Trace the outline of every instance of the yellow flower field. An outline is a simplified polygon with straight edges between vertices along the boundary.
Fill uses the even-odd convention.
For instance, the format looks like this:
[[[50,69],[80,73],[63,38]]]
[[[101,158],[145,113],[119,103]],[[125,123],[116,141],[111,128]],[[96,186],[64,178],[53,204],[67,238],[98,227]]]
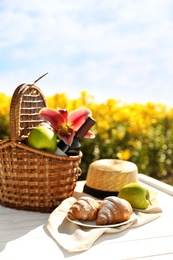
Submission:
[[[90,140],[86,139],[82,140],[82,147],[83,157],[81,166],[83,173],[81,178],[85,180],[87,172],[88,166],[93,160],[104,158],[117,158],[131,161],[137,164],[139,171],[145,174],[172,184],[173,170],[173,115],[173,108],[168,109],[166,105],[153,103],[139,104],[126,104],[119,100],[109,99],[103,103],[98,103],[94,101],[94,97],[85,91],[82,91],[78,99],[71,99],[64,93],[46,97],[47,101],[47,106],[53,108],[66,108],[71,111],[78,107],[85,106],[91,109],[93,116],[96,121],[96,125],[92,129],[96,135],[95,139]],[[9,135],[9,110],[11,97],[7,97],[4,93],[0,93],[0,137],[1,139]]]

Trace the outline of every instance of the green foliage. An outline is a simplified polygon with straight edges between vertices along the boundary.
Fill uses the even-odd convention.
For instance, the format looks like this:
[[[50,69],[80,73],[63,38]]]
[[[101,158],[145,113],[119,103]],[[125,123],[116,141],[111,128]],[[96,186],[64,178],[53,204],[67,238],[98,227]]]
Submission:
[[[9,110],[11,97],[6,96],[4,93],[0,93],[0,139],[2,139],[8,136],[9,136]]]
[[[120,101],[110,99],[103,103],[98,104],[94,100],[93,96],[89,95],[86,91],[82,91],[78,99],[69,99],[64,93],[55,95],[51,97],[47,97],[47,106],[53,108],[66,108],[70,111],[82,106],[90,108],[92,112],[93,117],[96,121],[96,125],[92,127],[92,130],[95,134],[95,139],[86,139],[82,140],[82,150],[83,156],[81,166],[83,174],[79,179],[85,179],[90,162],[91,163],[95,160],[103,158],[117,158],[134,162],[138,167],[139,172],[164,181],[173,185],[173,119],[173,109],[168,109],[165,105],[161,104],[148,103],[144,105],[140,104],[132,104],[128,105]],[[0,94],[0,137],[1,139],[9,134],[9,114],[10,98],[3,94]]]

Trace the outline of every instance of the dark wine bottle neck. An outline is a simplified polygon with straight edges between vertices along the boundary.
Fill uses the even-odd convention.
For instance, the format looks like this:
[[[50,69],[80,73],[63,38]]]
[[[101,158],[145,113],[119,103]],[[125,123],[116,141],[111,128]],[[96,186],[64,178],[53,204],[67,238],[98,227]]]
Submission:
[[[75,155],[79,154],[80,148],[81,148],[81,144],[80,142],[83,137],[84,137],[91,127],[92,126],[95,124],[95,120],[93,119],[94,118],[88,117],[84,123],[76,133],[75,135],[72,143],[70,147],[61,140],[60,140],[58,144],[58,148],[67,155]]]
[[[89,117],[88,117],[84,123],[79,129],[76,133],[75,136],[76,136],[80,139],[84,138],[84,137],[92,126],[95,124],[95,120],[93,118]]]

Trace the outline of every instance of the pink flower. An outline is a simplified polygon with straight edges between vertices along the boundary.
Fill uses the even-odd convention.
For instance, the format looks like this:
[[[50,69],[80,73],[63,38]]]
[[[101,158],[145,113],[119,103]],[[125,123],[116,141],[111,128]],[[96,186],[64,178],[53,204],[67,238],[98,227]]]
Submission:
[[[46,121],[48,121],[56,133],[58,134],[59,138],[63,140],[67,145],[71,145],[72,144],[75,133],[81,126],[85,121],[91,114],[90,110],[86,108],[79,108],[75,110],[70,113],[65,109],[59,109],[57,110],[45,107],[41,109],[39,115]],[[93,138],[95,136],[89,131],[86,135],[85,137],[89,138]]]

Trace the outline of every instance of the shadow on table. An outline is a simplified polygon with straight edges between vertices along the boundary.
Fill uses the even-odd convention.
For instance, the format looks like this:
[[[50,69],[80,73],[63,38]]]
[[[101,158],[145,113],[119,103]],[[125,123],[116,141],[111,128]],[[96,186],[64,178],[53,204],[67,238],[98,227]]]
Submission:
[[[34,229],[46,223],[48,218],[49,214],[46,213],[34,212],[20,210],[12,209],[4,207],[1,207],[0,210],[0,252],[3,251],[7,243],[14,240],[19,238],[25,235]]]

